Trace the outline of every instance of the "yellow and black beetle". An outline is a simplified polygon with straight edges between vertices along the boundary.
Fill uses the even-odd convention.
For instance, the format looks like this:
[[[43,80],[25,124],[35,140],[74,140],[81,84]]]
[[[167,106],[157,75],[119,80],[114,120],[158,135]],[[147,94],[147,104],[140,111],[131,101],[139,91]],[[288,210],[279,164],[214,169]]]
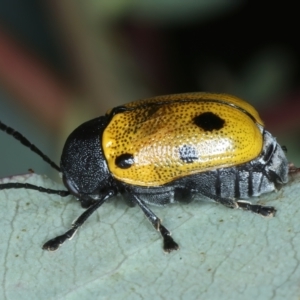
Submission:
[[[53,167],[62,172],[64,184],[68,191],[57,191],[26,184],[13,183],[0,185],[0,189],[11,188],[28,188],[64,196],[71,194],[75,196],[86,210],[72,225],[71,229],[62,235],[50,240],[44,244],[43,249],[54,250],[73,236],[86,219],[108,199],[120,193],[130,206],[138,205],[152,224],[162,235],[164,242],[163,248],[167,252],[178,249],[178,245],[172,238],[170,233],[161,223],[160,219],[148,208],[146,204],[161,205],[178,202],[188,203],[197,198],[209,198],[230,208],[240,208],[266,216],[273,216],[276,211],[273,207],[257,205],[241,200],[276,190],[288,181],[289,166],[283,150],[272,135],[264,129],[263,124],[257,112],[251,105],[236,97],[223,94],[197,93],[189,93],[163,96],[138,101],[113,108],[105,115],[84,123],[72,132],[66,141],[61,158],[60,168],[19,133],[0,122],[0,129],[10,134],[37,153]]]

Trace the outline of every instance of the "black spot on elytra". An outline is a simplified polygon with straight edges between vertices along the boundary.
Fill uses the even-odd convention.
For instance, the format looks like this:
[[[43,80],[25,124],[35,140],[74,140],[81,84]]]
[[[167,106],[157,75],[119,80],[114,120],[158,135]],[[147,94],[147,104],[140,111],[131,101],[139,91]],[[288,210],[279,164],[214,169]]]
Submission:
[[[186,163],[191,163],[197,160],[198,158],[198,154],[196,149],[192,146],[186,145],[184,145],[180,147],[179,150],[180,159]]]
[[[130,168],[134,163],[134,158],[132,154],[124,153],[126,154],[121,154],[120,156],[116,157],[115,162],[115,163],[119,168],[124,169]]]
[[[206,131],[208,131],[219,130],[223,128],[225,121],[217,115],[211,112],[206,112],[199,115],[194,118],[194,123],[199,127]]]

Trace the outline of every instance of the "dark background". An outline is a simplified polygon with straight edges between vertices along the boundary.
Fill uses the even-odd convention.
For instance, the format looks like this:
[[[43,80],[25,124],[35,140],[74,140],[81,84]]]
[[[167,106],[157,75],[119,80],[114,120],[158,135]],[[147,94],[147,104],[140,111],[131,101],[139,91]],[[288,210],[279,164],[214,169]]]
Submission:
[[[296,164],[300,164],[300,134],[299,45],[297,31],[297,5],[287,5],[280,1],[257,5],[249,1],[185,1],[173,0],[149,1],[76,1],[0,0],[0,119],[21,132],[58,163],[63,144],[70,131],[84,121],[103,114],[107,109],[122,103],[161,94],[198,91],[221,92],[234,94],[253,104],[260,113],[268,129],[288,148],[288,158]],[[1,146],[0,155],[0,177],[26,172],[29,167],[39,173],[52,174],[49,168],[41,159],[7,135],[0,133]]]

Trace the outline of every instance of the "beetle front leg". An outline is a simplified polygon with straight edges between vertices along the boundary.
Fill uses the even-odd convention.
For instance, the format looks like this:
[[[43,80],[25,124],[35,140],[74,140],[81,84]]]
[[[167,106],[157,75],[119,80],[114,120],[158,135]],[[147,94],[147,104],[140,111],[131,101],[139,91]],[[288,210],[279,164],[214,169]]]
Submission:
[[[145,203],[136,196],[135,195],[131,195],[132,199],[132,201],[138,205],[142,210],[155,229],[160,232],[161,235],[163,239],[163,248],[165,252],[170,253],[171,251],[178,250],[179,247],[178,244],[172,239],[170,231],[161,224],[161,220],[147,207]]]
[[[48,241],[43,245],[42,249],[45,250],[54,251],[58,249],[67,239],[71,239],[75,234],[77,231],[84,223],[90,216],[93,212],[97,210],[105,201],[115,195],[115,191],[109,191],[102,199],[98,200],[93,204],[84,212],[80,215],[72,225],[72,227],[62,235],[56,237]]]

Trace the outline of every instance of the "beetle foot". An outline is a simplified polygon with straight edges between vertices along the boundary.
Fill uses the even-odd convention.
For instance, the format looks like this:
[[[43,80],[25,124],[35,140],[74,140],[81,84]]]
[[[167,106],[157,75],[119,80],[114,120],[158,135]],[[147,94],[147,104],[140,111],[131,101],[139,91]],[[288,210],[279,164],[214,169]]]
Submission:
[[[54,251],[58,249],[67,239],[71,239],[74,235],[78,229],[72,228],[64,234],[56,237],[48,241],[44,244],[42,248],[43,250]]]
[[[163,250],[167,253],[169,253],[175,250],[178,250],[179,248],[179,246],[174,240],[171,236],[171,234],[164,226],[160,224],[159,229],[160,232],[163,238]]]
[[[276,209],[274,207],[270,206],[265,206],[254,204],[249,203],[251,202],[243,201],[238,201],[236,202],[238,206],[238,207],[244,210],[247,210],[261,215],[265,217],[274,217],[276,213]]]

